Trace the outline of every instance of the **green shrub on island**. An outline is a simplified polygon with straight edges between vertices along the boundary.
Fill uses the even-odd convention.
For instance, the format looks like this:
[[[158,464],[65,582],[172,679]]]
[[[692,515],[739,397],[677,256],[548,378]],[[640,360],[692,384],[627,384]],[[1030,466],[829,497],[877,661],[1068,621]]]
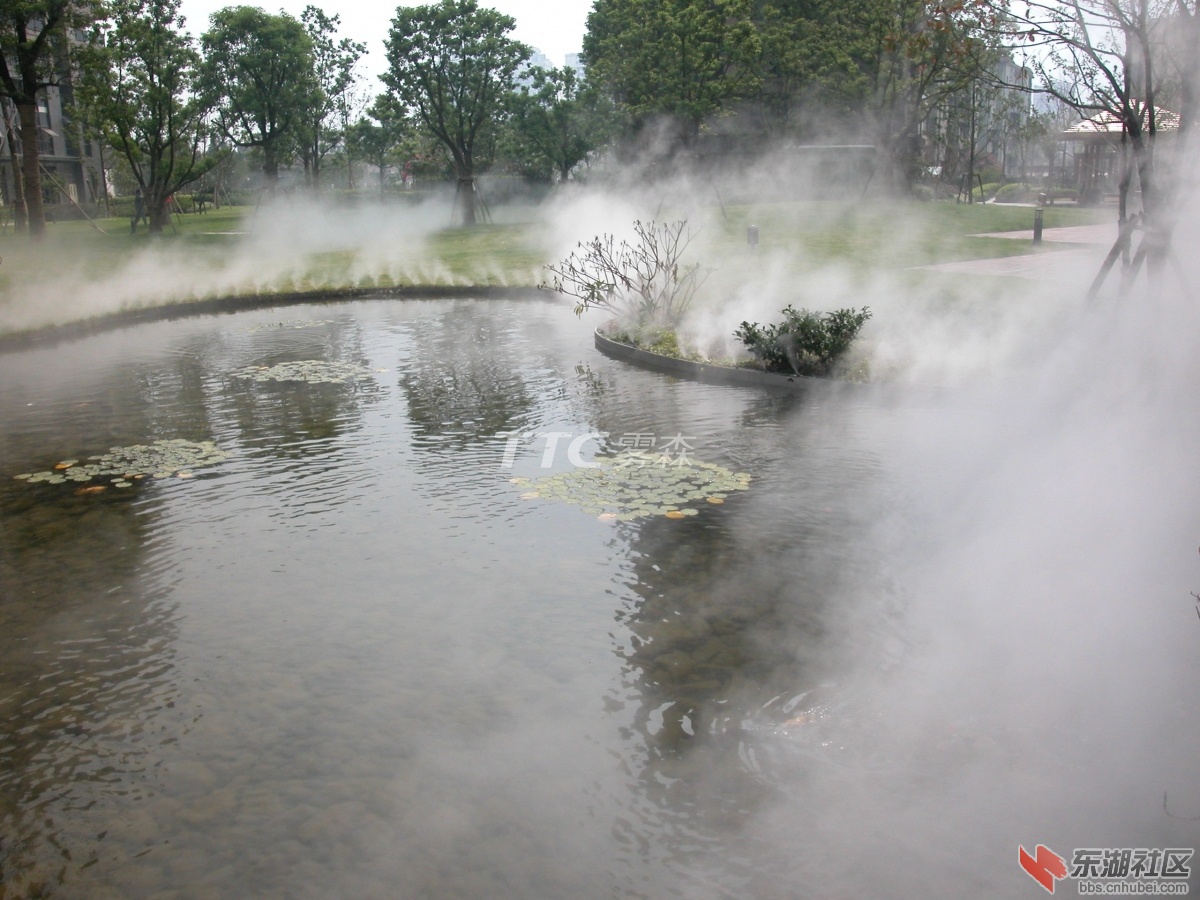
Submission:
[[[828,375],[847,351],[863,326],[872,316],[868,307],[857,310],[846,308],[823,313],[795,308],[789,304],[782,312],[784,320],[777,324],[764,326],[743,321],[734,335],[763,366],[768,371],[790,374],[814,376]]]

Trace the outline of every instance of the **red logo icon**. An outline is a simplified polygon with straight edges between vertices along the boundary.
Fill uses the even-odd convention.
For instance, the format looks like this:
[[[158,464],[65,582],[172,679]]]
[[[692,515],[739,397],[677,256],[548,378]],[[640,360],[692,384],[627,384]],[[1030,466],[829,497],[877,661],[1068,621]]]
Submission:
[[[1068,871],[1065,860],[1045,846],[1040,844],[1036,846],[1035,856],[1029,854],[1023,846],[1019,846],[1019,862],[1022,868],[1050,894],[1055,893],[1055,881],[1066,877]]]

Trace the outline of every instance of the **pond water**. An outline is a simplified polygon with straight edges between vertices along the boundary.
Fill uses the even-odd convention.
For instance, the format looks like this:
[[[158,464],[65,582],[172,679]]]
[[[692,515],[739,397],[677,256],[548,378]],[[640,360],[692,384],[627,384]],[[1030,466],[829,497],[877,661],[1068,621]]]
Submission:
[[[895,551],[921,524],[894,513],[938,478],[900,476],[894,448],[909,436],[973,421],[973,409],[830,383],[792,396],[682,382],[605,359],[592,349],[589,323],[557,305],[533,301],[363,301],[161,321],[0,356],[0,584],[0,895],[90,897],[761,897],[889,895],[888,885],[922,883],[926,862],[956,860],[955,884],[1027,886],[1009,860],[1018,837],[1029,846],[1051,835],[1004,830],[1029,809],[997,801],[994,823],[969,829],[995,846],[968,845],[936,772],[977,772],[985,760],[1022,761],[1020,740],[950,703],[930,733],[896,735],[879,703],[863,700],[851,685],[902,666],[911,634]],[[593,481],[577,503],[543,479],[572,484],[625,464],[649,498],[615,500]],[[944,842],[921,858],[896,830],[912,804],[910,787],[935,800],[922,837]],[[719,472],[716,486],[673,499],[669,474]],[[854,797],[862,818],[851,823],[835,792]],[[1041,796],[1045,771],[1015,792]],[[1056,779],[1077,764],[1071,750],[1053,769]]]

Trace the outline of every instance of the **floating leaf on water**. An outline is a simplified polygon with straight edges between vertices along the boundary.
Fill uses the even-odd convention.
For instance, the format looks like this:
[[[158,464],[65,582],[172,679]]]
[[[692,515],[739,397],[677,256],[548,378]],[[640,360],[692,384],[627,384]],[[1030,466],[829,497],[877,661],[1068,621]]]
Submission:
[[[131,482],[123,480],[114,481],[113,485],[118,488],[127,488],[132,486]]]
[[[597,516],[598,520],[606,522],[615,521],[620,517],[618,513],[605,512]]]
[[[524,493],[520,496],[520,499],[535,499],[540,497],[542,495],[537,491],[530,492]]]
[[[314,384],[323,383],[345,383],[352,380],[371,378],[375,370],[363,366],[333,361],[315,360],[303,360],[280,363],[273,366],[250,366],[231,372],[234,377],[252,379],[256,381],[294,381]]]
[[[32,477],[32,473],[24,473],[14,476],[14,480],[27,480]]]
[[[717,505],[724,504],[725,501],[724,498],[716,496],[713,496],[706,498],[708,503]]]
[[[125,482],[127,486],[150,475],[162,479],[177,474],[181,477],[192,477],[194,468],[213,465],[225,459],[226,455],[218,450],[214,442],[208,441],[199,443],[179,438],[158,440],[153,443],[111,448],[109,453],[87,458],[94,461],[80,466],[77,460],[65,460],[55,466],[55,470],[28,474],[22,479],[28,483],[44,482],[53,484],[86,482],[98,477],[107,477],[112,483]]]
[[[585,513],[601,516],[615,516],[618,521],[628,521],[643,516],[666,515],[674,519],[698,515],[697,502],[713,499],[717,503],[722,503],[730,491],[747,489],[730,470],[714,464],[641,453],[629,452],[610,458],[599,458],[595,468],[569,470],[537,479],[511,479],[512,483],[534,489],[543,498],[557,500],[579,506]]]

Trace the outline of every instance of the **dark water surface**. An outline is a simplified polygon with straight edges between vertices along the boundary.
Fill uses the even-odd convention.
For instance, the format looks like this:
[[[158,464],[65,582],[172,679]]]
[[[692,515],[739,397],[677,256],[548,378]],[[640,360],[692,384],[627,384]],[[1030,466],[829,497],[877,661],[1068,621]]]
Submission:
[[[0,357],[0,893],[70,897],[778,897],[856,894],[854,871],[833,872],[813,854],[822,846],[821,821],[773,842],[745,824],[788,802],[798,784],[847,770],[843,752],[856,746],[851,783],[875,772],[872,726],[837,683],[839,659],[868,657],[883,672],[898,653],[898,607],[883,535],[869,527],[908,490],[889,475],[888,447],[899,431],[937,425],[925,407],[887,405],[848,385],[791,397],[681,382],[605,360],[591,348],[590,323],[543,302],[363,302],[164,321]],[[686,518],[610,522],[553,499],[524,499],[510,478],[569,470],[565,436],[545,471],[546,432],[575,436],[606,431],[608,447],[685,436],[694,457],[752,475],[751,487]],[[229,457],[186,478],[149,479],[80,496],[75,484],[30,484],[11,477],[122,447],[174,439],[215,442]],[[370,375],[344,384],[254,382],[231,374],[245,367],[315,359],[364,366]],[[933,766],[991,746],[948,714],[945,731],[931,740]],[[510,469],[503,465],[509,432],[524,434]]]

